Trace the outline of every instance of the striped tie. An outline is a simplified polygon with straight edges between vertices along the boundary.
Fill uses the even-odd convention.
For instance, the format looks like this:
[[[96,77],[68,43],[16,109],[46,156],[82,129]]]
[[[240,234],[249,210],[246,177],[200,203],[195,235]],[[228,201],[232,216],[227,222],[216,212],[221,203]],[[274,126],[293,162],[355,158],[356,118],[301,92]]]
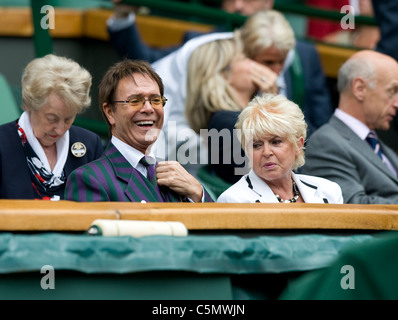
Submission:
[[[366,139],[366,140],[370,145],[373,149],[376,154],[382,159],[382,154],[380,144],[376,134],[374,130],[370,131]]]
[[[147,169],[148,175],[147,177],[151,184],[156,187],[157,183],[156,176],[155,167],[156,163],[154,159],[148,156],[145,156],[141,158],[140,163],[146,167]]]

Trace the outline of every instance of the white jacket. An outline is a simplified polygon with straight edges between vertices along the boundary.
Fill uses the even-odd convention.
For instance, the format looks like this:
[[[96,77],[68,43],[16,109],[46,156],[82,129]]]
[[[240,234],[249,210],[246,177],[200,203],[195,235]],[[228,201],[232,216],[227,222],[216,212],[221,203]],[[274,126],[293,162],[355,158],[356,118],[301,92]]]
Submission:
[[[278,201],[274,194],[268,185],[252,170],[246,175],[245,175],[237,182],[221,194],[216,202],[225,203],[252,203],[256,202],[267,203],[278,203]],[[292,172],[292,176],[300,192],[301,196],[306,203],[326,203],[343,204],[343,199],[342,192],[340,186],[336,183],[326,179],[309,175],[297,174]]]

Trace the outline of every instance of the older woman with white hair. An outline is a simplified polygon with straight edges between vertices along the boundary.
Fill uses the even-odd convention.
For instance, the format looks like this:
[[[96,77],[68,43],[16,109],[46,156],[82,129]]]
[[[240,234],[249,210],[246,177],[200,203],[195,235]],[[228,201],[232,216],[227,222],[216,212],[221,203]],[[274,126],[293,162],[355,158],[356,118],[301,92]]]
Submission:
[[[236,183],[221,194],[216,202],[231,202],[294,203],[302,202],[311,203],[343,203],[342,191],[339,185],[326,179],[308,175],[298,174],[293,171],[305,164],[304,147],[307,131],[307,125],[302,112],[298,105],[281,95],[265,94],[253,98],[248,105],[241,113],[236,124],[238,131],[238,137],[249,159],[251,170]]]
[[[26,67],[22,77],[22,107],[24,111],[19,119],[0,126],[0,199],[35,199],[56,200],[63,199],[66,179],[69,173],[78,167],[99,157],[104,152],[100,137],[92,132],[72,125],[77,114],[81,113],[90,106],[91,100],[89,92],[92,82],[90,73],[73,60],[50,54],[40,58],[33,59]]]

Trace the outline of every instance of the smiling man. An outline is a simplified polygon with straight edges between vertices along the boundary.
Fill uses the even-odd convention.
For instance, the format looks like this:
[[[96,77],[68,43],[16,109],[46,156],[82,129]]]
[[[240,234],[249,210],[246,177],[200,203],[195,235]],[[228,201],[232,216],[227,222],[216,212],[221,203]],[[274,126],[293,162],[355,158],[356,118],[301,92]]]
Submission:
[[[213,201],[201,184],[176,161],[157,161],[151,151],[151,146],[157,139],[162,129],[164,118],[164,107],[167,100],[163,95],[164,87],[161,79],[148,63],[143,61],[125,59],[112,66],[105,74],[99,86],[99,96],[100,108],[110,130],[111,140],[103,156],[97,160],[74,171],[68,178],[65,194],[66,199],[78,201],[120,201],[143,202],[196,202]]]

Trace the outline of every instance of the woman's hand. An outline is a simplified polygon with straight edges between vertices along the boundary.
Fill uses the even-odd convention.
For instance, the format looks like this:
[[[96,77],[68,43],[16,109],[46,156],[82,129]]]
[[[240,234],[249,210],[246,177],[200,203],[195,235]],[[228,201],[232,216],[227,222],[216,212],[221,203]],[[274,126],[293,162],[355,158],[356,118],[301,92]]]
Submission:
[[[251,78],[254,83],[258,86],[260,91],[264,93],[269,93],[278,94],[278,87],[276,82],[278,75],[266,66],[259,63],[253,60],[251,66]]]

